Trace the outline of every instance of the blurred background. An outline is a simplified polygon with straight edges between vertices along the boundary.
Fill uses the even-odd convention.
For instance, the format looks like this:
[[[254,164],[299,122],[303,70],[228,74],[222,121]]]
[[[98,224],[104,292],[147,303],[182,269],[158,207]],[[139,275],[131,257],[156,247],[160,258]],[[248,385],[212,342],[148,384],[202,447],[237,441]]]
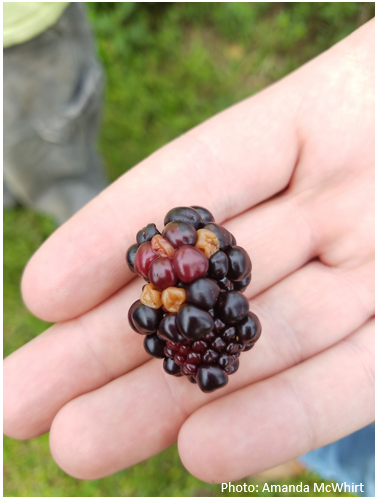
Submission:
[[[105,70],[105,101],[98,145],[108,180],[113,181],[158,148],[214,114],[271,84],[343,38],[374,16],[374,3],[363,2],[287,3],[184,3],[88,2],[85,7],[94,33],[97,52]],[[162,495],[176,497],[208,497],[222,495],[220,486],[204,484],[187,473],[180,462],[176,447],[113,476],[91,482],[78,481],[63,473],[51,459],[48,444],[48,434],[30,441],[17,441],[4,437],[4,495],[8,497],[76,496],[151,497]],[[56,219],[18,205],[4,211],[4,356],[8,355],[41,332],[49,325],[31,315],[22,304],[19,287],[22,271],[29,257],[57,227]],[[316,475],[306,472],[301,475],[279,479],[276,483],[309,483],[313,496],[313,483],[322,481]],[[262,495],[280,495],[277,491]]]

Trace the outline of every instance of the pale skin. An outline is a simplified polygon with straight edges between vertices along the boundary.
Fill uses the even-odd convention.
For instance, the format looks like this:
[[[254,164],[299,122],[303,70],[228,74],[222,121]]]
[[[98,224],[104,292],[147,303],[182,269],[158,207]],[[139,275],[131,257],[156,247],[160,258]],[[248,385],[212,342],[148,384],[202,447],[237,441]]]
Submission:
[[[80,479],[102,478],[156,454],[177,441],[182,462],[195,477],[211,482],[233,481],[287,461],[359,429],[374,420],[373,329],[374,303],[373,286],[374,264],[373,204],[374,146],[374,25],[373,20],[325,53],[266,90],[216,116],[167,145],[119,179],[51,236],[31,259],[23,274],[22,291],[27,308],[44,320],[59,322],[4,360],[4,432],[12,438],[27,439],[49,431],[52,456],[64,471]],[[124,255],[139,229],[153,221],[162,229],[164,213],[178,205],[203,205],[236,236],[237,242],[249,252],[254,266],[252,282],[245,293],[263,325],[263,335],[253,350],[241,355],[239,370],[224,388],[206,395],[185,379],[164,374],[161,361],[149,358],[142,347],[142,338],[127,325],[127,309],[140,296],[142,281],[125,268]]]

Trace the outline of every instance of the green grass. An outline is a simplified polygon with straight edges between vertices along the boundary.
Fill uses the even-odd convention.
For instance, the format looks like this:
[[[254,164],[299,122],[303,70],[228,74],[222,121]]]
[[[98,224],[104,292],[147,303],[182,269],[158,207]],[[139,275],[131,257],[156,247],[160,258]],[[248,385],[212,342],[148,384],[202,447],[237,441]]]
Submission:
[[[172,447],[161,454],[109,477],[89,482],[77,480],[63,473],[52,460],[49,451],[47,434],[37,439],[24,442],[5,443],[4,471],[5,491],[3,496],[10,497],[143,497],[157,497],[161,496],[176,497],[215,497],[229,494],[221,491],[221,486],[201,482],[189,474],[181,464],[176,447]],[[309,485],[311,491],[303,494],[310,497],[316,495],[313,491],[313,482],[320,483],[325,481],[310,473],[306,472],[301,476],[280,481],[273,484],[297,484],[301,482],[305,485]],[[249,478],[236,483],[258,484],[261,490],[264,482],[256,482]],[[266,497],[287,495],[284,493],[266,491],[261,494]]]
[[[145,3],[88,3],[89,13],[97,38],[98,49],[107,75],[107,88],[100,147],[111,181],[161,146],[207,118],[275,81],[338,41],[374,15],[374,4],[361,2],[339,3]],[[152,497],[162,495],[177,497],[205,497],[221,495],[220,486],[204,484],[187,473],[180,462],[176,447],[113,476],[92,482],[78,481],[64,474],[51,459],[48,446],[48,435],[29,441],[17,441],[4,437],[4,495],[8,497],[84,497],[117,496]],[[23,268],[30,256],[56,227],[48,217],[18,208],[4,213],[4,355],[9,354],[44,330],[49,325],[31,315],[23,306],[19,290],[19,284]],[[303,482],[309,484],[320,481],[316,476],[306,473],[289,483]]]
[[[90,4],[90,12],[96,31],[99,51],[106,70],[108,84],[101,147],[112,180],[167,142],[216,113],[249,96],[282,77],[344,37],[373,15],[373,4],[361,3],[223,3],[141,4],[129,2],[117,4],[106,3]]]

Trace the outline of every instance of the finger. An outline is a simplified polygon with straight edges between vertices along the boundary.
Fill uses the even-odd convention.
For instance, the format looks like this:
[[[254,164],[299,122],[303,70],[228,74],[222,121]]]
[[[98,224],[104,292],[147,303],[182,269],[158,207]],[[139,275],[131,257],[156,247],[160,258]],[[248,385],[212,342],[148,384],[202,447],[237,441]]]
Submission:
[[[272,467],[341,438],[371,422],[374,418],[374,331],[373,319],[346,339],[324,352],[282,373],[228,395],[198,410],[184,424],[179,434],[179,451],[183,463],[190,472],[199,479],[214,483],[241,479],[246,476]]]
[[[360,318],[358,312],[369,315],[363,307],[364,303],[354,297],[353,291],[349,291],[349,300],[338,298],[344,283],[336,278],[338,286],[327,276],[331,270],[319,264],[315,263],[291,276],[291,285],[281,286],[288,281],[281,282],[280,292],[261,301],[255,298],[251,308],[260,315],[264,328],[263,336],[251,354],[242,355],[240,371],[231,378],[228,387],[209,396],[204,394],[195,386],[190,385],[185,378],[170,378],[163,372],[161,362],[154,360],[94,391],[72,400],[61,409],[53,421],[51,429],[51,449],[58,464],[68,473],[81,478],[95,478],[102,477],[153,455],[174,442],[183,421],[200,406],[232,391],[268,377],[296,364],[336,342],[345,331]],[[325,303],[320,298],[326,290],[330,296]],[[314,266],[319,266],[322,271],[316,272]],[[335,322],[330,318],[339,315]]]

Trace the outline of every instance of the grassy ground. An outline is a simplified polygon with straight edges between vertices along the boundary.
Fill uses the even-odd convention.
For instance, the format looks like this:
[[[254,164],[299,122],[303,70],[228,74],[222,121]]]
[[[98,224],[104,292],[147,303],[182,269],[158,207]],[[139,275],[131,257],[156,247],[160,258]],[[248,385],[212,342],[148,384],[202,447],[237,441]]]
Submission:
[[[107,74],[107,93],[100,147],[111,181],[162,145],[213,114],[250,95],[283,76],[345,36],[374,15],[373,3],[180,3],[89,3],[89,14],[97,37],[98,49]],[[92,482],[82,482],[65,475],[53,462],[48,450],[48,436],[21,442],[4,438],[4,495],[8,497],[78,497],[120,496],[125,497],[152,497],[162,495],[177,497],[205,497],[221,495],[220,486],[204,484],[187,473],[181,465],[175,446],[145,462],[110,477]],[[4,352],[6,356],[44,330],[47,324],[30,315],[24,307],[19,294],[19,282],[23,267],[31,255],[55,228],[54,222],[45,216],[19,208],[4,213]],[[311,492],[304,495],[313,495],[313,481],[320,482],[316,476],[306,473],[294,481],[310,484]],[[276,492],[262,495],[281,495]]]

